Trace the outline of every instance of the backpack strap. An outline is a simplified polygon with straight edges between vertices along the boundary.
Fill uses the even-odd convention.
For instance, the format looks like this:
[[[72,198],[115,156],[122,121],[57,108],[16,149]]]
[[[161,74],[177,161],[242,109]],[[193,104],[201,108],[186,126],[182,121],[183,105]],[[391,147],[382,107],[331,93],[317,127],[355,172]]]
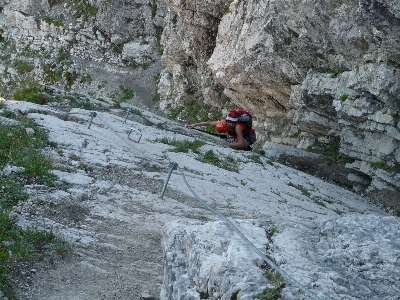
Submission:
[[[250,132],[251,126],[249,126],[244,122],[240,121],[240,123],[243,123],[246,127],[246,128],[243,132],[243,136],[250,136]],[[237,121],[229,121],[230,127],[230,132],[231,132],[235,134],[236,134],[235,128],[236,126]]]

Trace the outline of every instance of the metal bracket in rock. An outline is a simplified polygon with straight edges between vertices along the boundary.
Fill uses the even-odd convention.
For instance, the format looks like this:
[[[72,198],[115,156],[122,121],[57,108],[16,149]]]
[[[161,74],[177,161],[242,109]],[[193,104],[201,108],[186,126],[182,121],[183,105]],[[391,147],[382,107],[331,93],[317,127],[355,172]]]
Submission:
[[[90,116],[91,117],[89,121],[88,129],[90,129],[92,122],[93,118],[97,116],[97,113],[96,112],[92,112],[91,111]]]
[[[130,129],[128,133],[128,137],[129,139],[135,141],[133,142],[139,143],[141,139],[142,135],[141,131],[139,129],[131,128]],[[134,132],[138,135],[138,139],[136,140],[130,138],[130,136],[132,132]]]
[[[166,188],[173,170],[176,170],[178,168],[178,164],[175,162],[170,162],[169,165],[170,169],[165,180],[164,185],[160,194],[160,198],[163,199],[163,196],[165,192]]]

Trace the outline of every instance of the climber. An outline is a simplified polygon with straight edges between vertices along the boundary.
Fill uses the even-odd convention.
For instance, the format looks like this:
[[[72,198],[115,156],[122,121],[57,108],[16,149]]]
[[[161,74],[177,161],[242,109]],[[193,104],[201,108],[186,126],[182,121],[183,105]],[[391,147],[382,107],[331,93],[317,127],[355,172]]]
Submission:
[[[252,118],[250,114],[245,111],[241,110],[232,110],[227,116],[225,120],[217,121],[213,121],[203,122],[187,125],[188,128],[193,128],[199,126],[215,126],[216,131],[220,133],[226,133],[233,138],[233,142],[229,143],[224,143],[224,145],[228,146],[235,149],[244,150],[251,150],[251,145],[255,142],[256,138],[256,134],[252,126]]]

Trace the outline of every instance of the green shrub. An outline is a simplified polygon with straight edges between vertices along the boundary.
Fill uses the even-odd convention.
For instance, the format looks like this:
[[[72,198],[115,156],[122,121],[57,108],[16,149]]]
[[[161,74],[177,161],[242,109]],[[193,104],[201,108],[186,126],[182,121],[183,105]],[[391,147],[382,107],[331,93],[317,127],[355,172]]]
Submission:
[[[302,194],[308,197],[310,197],[311,194],[310,193],[304,186],[300,185],[296,185],[291,182],[290,183],[289,181],[288,186],[291,186],[301,191]]]
[[[145,62],[141,64],[142,69],[144,70],[148,68],[150,64],[151,63]]]
[[[151,8],[152,17],[153,19],[156,15],[157,11],[157,5],[155,2],[154,4],[149,2],[148,3],[147,5]]]
[[[47,17],[45,17],[41,19],[43,20],[43,21],[49,24],[52,24],[58,27],[63,26],[63,25],[62,21],[58,20],[54,20],[54,19]]]
[[[56,145],[49,141],[46,132],[35,124],[33,121],[24,117],[19,118],[15,113],[14,116],[22,124],[15,126],[5,126],[0,123],[0,169],[2,169],[7,165],[22,167],[22,170],[7,177],[0,177],[0,291],[9,299],[16,299],[16,295],[13,291],[9,272],[13,262],[20,260],[25,260],[30,261],[42,258],[49,251],[54,251],[62,255],[66,254],[71,249],[68,243],[61,239],[55,236],[52,232],[42,231],[35,228],[30,228],[23,230],[16,225],[15,220],[10,217],[9,212],[12,207],[23,201],[27,200],[29,196],[24,190],[24,185],[29,183],[42,184],[50,186],[54,186],[55,176],[50,172],[53,168],[52,161],[42,153],[42,149],[46,147],[53,147]],[[29,136],[26,132],[26,128],[32,128],[34,132],[34,136]]]
[[[263,156],[266,154],[265,150],[263,149],[256,149],[252,151]]]
[[[264,275],[268,281],[269,284],[271,284],[277,288],[280,288],[285,282],[285,280],[276,270],[272,269],[271,270],[266,272]]]
[[[219,158],[212,150],[207,150],[203,155],[199,156],[198,160],[205,163],[211,164],[226,170],[234,172],[238,172],[238,162],[234,160],[231,156],[229,156],[224,160]]]
[[[183,111],[184,107],[178,107],[174,109],[172,107],[170,110],[170,114],[169,112],[168,118],[173,119],[171,120],[176,120],[179,114]]]
[[[19,89],[15,90],[13,95],[13,99],[23,101],[30,102],[38,104],[47,104],[48,100],[48,96],[41,92],[41,86],[37,83],[33,81],[29,81],[22,82]]]
[[[22,119],[23,126],[19,126],[5,127],[0,124],[0,168],[4,168],[6,164],[24,168],[24,172],[13,177],[18,182],[32,182],[51,185],[54,185],[55,176],[49,171],[53,169],[52,161],[43,154],[40,149],[44,147],[54,147],[54,143],[48,141],[46,133],[29,119]],[[32,128],[34,131],[34,138],[28,136],[25,130],[27,128]]]
[[[80,83],[86,83],[90,84],[92,81],[92,79],[90,75],[88,74],[83,76],[82,76],[80,80]]]
[[[160,99],[160,94],[156,92],[153,97],[152,100],[155,101],[159,101]]]
[[[208,112],[210,108],[207,106],[202,105],[204,106],[196,105],[194,100],[192,100],[187,107],[182,117],[189,124],[191,124],[206,121],[208,120]]]
[[[0,209],[0,289],[8,299],[16,299],[15,294],[12,289],[10,276],[8,271],[13,261],[20,260],[30,261],[35,260],[42,259],[46,253],[46,252],[53,251],[61,255],[64,255],[70,252],[71,248],[67,242],[55,236],[52,232],[42,231],[35,228],[30,228],[23,230],[17,226],[14,220],[9,217],[8,213]]]
[[[340,140],[336,139],[327,146],[323,146],[321,157],[325,160],[327,165],[330,166],[335,164],[339,164],[341,165],[354,162],[354,159],[347,156],[341,153],[340,152],[340,146],[341,148]],[[312,150],[313,148],[309,149]]]
[[[209,163],[214,165],[218,165],[220,164],[220,160],[216,154],[211,150],[207,150],[203,155],[201,159],[204,162]]]
[[[93,16],[97,14],[98,10],[99,9],[95,6],[89,3],[88,0],[82,0],[80,1],[76,1],[78,2],[74,4],[73,9],[74,9],[84,14],[85,16],[85,17],[89,15]],[[77,0],[73,0],[75,1]]]
[[[17,70],[19,74],[23,74],[31,72],[34,68],[33,66],[26,62],[21,60],[16,60],[18,61],[14,61],[14,66]]]
[[[255,162],[255,163],[262,164],[262,162],[259,155],[253,155],[249,156],[249,159]]]
[[[45,82],[49,83],[54,82],[58,82],[61,80],[62,76],[62,75],[61,71],[58,70],[54,71],[52,65],[48,64],[43,66],[43,71],[45,75],[44,78]]]
[[[339,101],[344,101],[348,99],[348,95],[346,94],[342,94],[339,99],[341,100]]]
[[[85,7],[84,6],[84,10],[88,15],[92,15],[93,16],[97,14],[98,10],[99,9],[95,6],[88,3],[87,3]]]
[[[395,173],[400,173],[400,164],[396,162],[390,165],[383,161],[377,161],[375,162],[370,163],[370,167],[382,169],[388,172]]]
[[[128,100],[133,98],[134,96],[134,92],[133,90],[125,89],[121,84],[120,89],[122,92],[122,94],[120,98],[120,102],[126,102]]]
[[[271,288],[266,288],[268,289],[264,289],[263,293],[258,295],[257,294],[257,299],[266,300],[275,300],[280,299],[281,296],[279,291],[277,289]]]
[[[130,62],[129,66],[134,69],[138,67],[138,65],[136,61],[131,61],[133,62]]]
[[[15,112],[7,109],[4,109],[0,114],[1,116],[11,119],[17,119],[18,116],[17,115]],[[0,103],[2,103],[1,101]]]
[[[68,58],[66,56],[63,49],[61,47],[58,51],[56,59],[56,63],[59,63],[65,60],[66,59]]]
[[[66,81],[66,85],[69,87],[71,87],[74,83],[76,80],[78,76],[76,72],[75,71],[71,72],[68,72],[68,71],[64,73],[64,78]]]
[[[372,167],[374,167],[382,169],[386,168],[387,166],[386,162],[382,161],[375,161],[377,162],[373,162],[369,165]]]
[[[199,148],[206,144],[205,143],[205,142],[198,140],[191,141],[187,140],[170,140],[167,138],[163,138],[155,141],[157,141],[166,144],[171,145],[175,147],[176,148],[171,151],[178,152],[182,152],[186,153],[190,150],[191,150],[195,153],[199,153]]]
[[[2,194],[0,197],[1,203],[1,207],[4,209],[10,209],[20,201],[24,201],[28,199],[28,195],[23,189],[24,185],[15,181],[14,177],[4,178],[0,177],[0,186],[2,190]]]

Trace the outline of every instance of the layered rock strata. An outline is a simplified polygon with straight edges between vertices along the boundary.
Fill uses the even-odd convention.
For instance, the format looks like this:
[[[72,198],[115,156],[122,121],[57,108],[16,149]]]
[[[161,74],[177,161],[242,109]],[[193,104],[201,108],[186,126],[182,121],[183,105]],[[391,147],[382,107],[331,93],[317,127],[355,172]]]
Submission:
[[[138,104],[144,104],[148,107],[153,106],[152,99],[156,93],[156,83],[153,77],[157,77],[161,69],[160,58],[161,48],[160,41],[164,19],[165,5],[163,1],[104,1],[22,0],[18,1],[0,0],[0,43],[2,60],[0,64],[1,95],[6,98],[14,98],[19,86],[30,87],[34,84],[46,87],[46,91],[56,97],[83,95],[90,99],[102,99],[107,107],[111,100],[115,102],[129,100]]]
[[[233,107],[245,108],[255,116],[255,126],[259,134],[258,146],[262,146],[268,151],[277,144],[324,154],[323,159],[315,160],[304,151],[297,157],[278,156],[283,160],[305,169],[319,170],[334,165],[338,170],[334,181],[364,194],[378,203],[384,203],[390,212],[400,213],[396,207],[398,202],[400,162],[399,146],[400,140],[400,4],[395,1],[290,1],[224,1],[210,2],[192,1],[167,1],[168,9],[163,37],[164,53],[162,60],[167,68],[160,83],[161,105],[164,109],[187,105],[190,100],[213,106],[223,113]],[[189,87],[199,93],[192,97],[186,92]],[[331,172],[322,172],[321,176],[330,180]],[[305,157],[302,163],[298,157]]]

